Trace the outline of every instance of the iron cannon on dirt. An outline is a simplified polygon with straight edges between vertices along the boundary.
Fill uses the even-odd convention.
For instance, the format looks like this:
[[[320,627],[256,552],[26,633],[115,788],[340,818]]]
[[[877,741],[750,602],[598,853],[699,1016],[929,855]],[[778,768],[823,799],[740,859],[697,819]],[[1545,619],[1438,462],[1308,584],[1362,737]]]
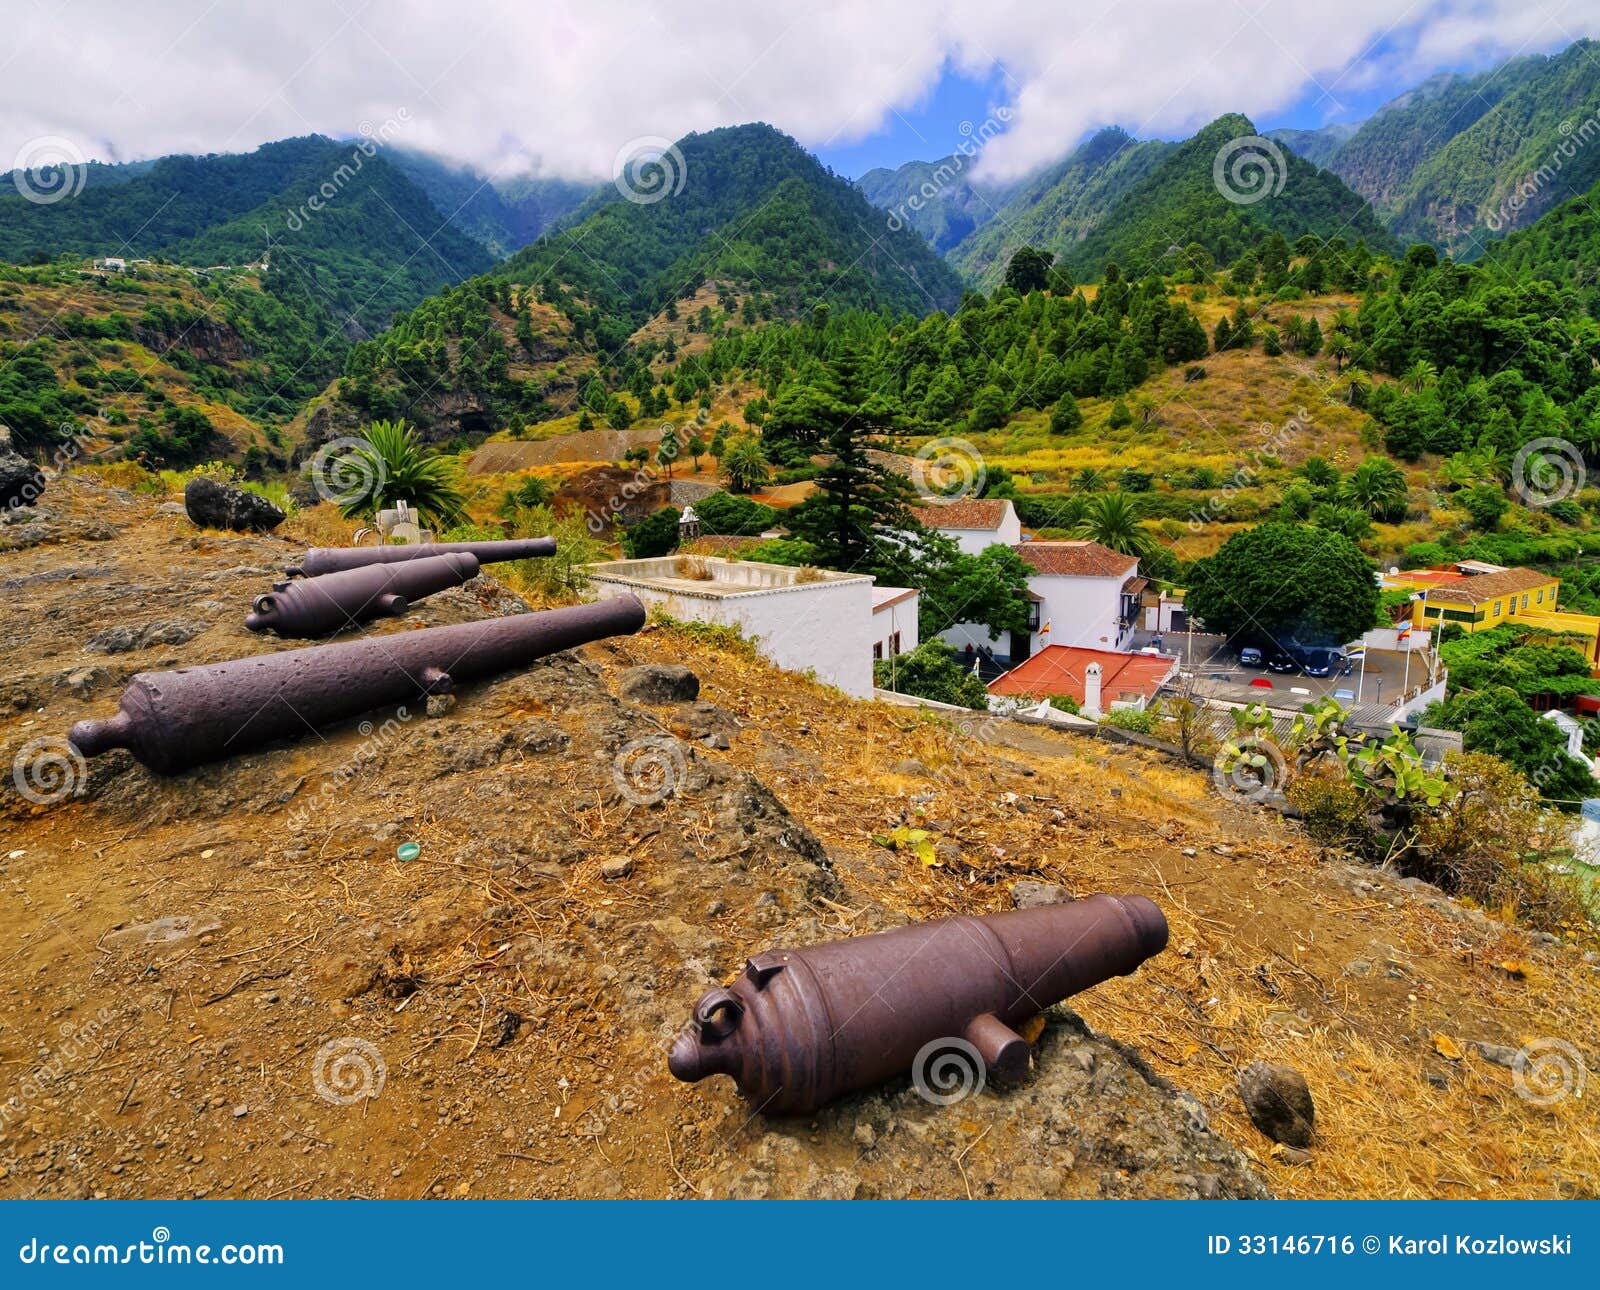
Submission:
[[[908,1070],[939,1085],[941,1071],[917,1069],[959,1051],[974,1064],[973,1078],[1017,1079],[1028,1069],[1029,1045],[1014,1029],[1057,1002],[1118,975],[1129,975],[1168,944],[1168,922],[1155,904],[1145,897],[1101,895],[1070,903],[976,917],[959,916],[792,950],[768,950],[752,958],[732,985],[703,994],[668,1057],[673,1076],[690,1083],[718,1073],[734,1077],[741,1095],[766,1114],[806,1114],[849,1092],[871,1086]]]
[[[371,565],[275,584],[272,591],[257,597],[244,625],[252,631],[272,630],[281,637],[311,638],[326,635],[376,618],[403,616],[411,603],[439,591],[461,585],[478,574],[479,561],[468,553],[448,553],[411,560]]]
[[[84,757],[123,747],[150,769],[166,775],[307,733],[388,704],[400,704],[449,691],[455,683],[496,675],[558,652],[610,636],[635,633],[645,624],[645,609],[635,597],[623,596],[591,604],[278,652],[172,671],[135,674],[122,697],[119,712],[109,719],[78,721],[68,739]]]
[[[553,538],[538,538],[469,542],[400,544],[396,545],[319,548],[310,548],[299,562],[284,567],[290,576],[313,577],[362,567],[424,559],[447,554],[471,554],[480,565],[524,559],[547,558],[555,554],[557,544]]]

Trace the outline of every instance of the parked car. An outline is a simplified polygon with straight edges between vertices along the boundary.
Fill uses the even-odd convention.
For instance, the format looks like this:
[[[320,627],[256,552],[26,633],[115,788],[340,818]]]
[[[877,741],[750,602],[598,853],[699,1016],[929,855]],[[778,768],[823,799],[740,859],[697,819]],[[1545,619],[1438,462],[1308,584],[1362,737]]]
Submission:
[[[1301,664],[1304,674],[1310,677],[1326,677],[1332,675],[1338,664],[1338,655],[1332,650],[1310,650],[1303,655]]]
[[[1275,673],[1286,674],[1292,674],[1300,671],[1300,666],[1293,656],[1285,652],[1279,652],[1271,656],[1267,663],[1267,669]]]
[[[1263,666],[1263,656],[1260,648],[1246,647],[1240,650],[1239,661],[1241,666],[1255,668]]]

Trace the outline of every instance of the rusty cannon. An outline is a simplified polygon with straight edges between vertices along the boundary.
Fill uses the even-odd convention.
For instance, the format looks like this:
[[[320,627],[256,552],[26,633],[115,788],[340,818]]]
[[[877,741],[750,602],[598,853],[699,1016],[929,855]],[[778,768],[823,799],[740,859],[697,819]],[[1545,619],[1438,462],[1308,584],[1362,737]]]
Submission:
[[[273,585],[273,590],[258,597],[244,623],[248,629],[259,632],[271,630],[281,637],[308,638],[322,636],[380,617],[400,617],[414,602],[436,592],[463,584],[478,574],[480,564],[470,553],[450,553],[420,559],[361,567]]]
[[[310,548],[297,564],[285,566],[285,571],[291,576],[313,577],[362,567],[423,559],[453,553],[472,555],[481,564],[550,557],[556,553],[556,543],[553,538],[538,538],[471,542],[406,544],[385,546]]]
[[[645,622],[645,609],[635,597],[624,596],[591,604],[284,651],[172,671],[137,674],[131,679],[113,718],[77,722],[68,737],[83,757],[123,747],[154,772],[170,774],[310,732],[381,706],[404,703],[449,691],[455,683],[496,675],[566,649],[607,637],[635,633]]]
[[[958,1099],[938,1094],[955,1080],[972,1092],[990,1076],[1010,1081],[1027,1072],[1030,1045],[1014,1029],[1056,1002],[1117,975],[1128,975],[1167,945],[1168,925],[1157,905],[1142,896],[1101,895],[1068,903],[978,917],[960,916],[793,950],[771,950],[752,957],[734,984],[705,992],[670,1051],[668,1065],[674,1077],[691,1083],[715,1074],[729,1074],[756,1109],[769,1114],[808,1114],[838,1097],[911,1069],[918,1090],[941,1105]]]

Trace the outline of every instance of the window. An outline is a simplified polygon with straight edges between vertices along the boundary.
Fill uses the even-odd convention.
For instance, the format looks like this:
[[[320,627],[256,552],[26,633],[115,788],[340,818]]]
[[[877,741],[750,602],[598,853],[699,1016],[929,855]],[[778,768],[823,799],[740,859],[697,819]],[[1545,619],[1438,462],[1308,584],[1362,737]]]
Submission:
[[[1036,632],[1040,625],[1040,602],[1030,600],[1027,621],[1027,627],[1030,632]]]
[[[1528,593],[1524,593],[1521,599],[1521,608],[1525,610],[1529,607],[1529,597]]]
[[[1536,603],[1542,604],[1544,599],[1544,590],[1540,589],[1537,593]]]
[[[880,661],[884,658],[883,651],[883,642],[874,643],[872,652],[874,661]]]
[[[890,656],[895,656],[902,652],[901,641],[901,634],[897,631],[890,636],[888,644]]]
[[[1492,616],[1497,617],[1501,616],[1502,610],[1502,603],[1500,600],[1496,600],[1493,604],[1492,611]]]

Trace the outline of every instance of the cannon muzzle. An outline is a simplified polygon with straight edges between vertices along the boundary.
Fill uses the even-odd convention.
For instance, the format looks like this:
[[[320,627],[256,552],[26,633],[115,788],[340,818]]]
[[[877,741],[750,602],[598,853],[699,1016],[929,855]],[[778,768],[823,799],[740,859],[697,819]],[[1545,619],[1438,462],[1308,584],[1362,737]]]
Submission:
[[[669,1071],[689,1083],[719,1073],[735,1078],[740,1094],[767,1114],[807,1114],[846,1093],[869,1086],[960,1049],[984,1075],[1013,1080],[1027,1070],[1030,1049],[1015,1028],[1060,1000],[1116,976],[1130,974],[1167,945],[1168,925],[1157,905],[1142,896],[1095,895],[1081,901],[978,917],[954,917],[795,950],[770,950],[751,958],[737,981],[704,994],[668,1056]],[[919,1072],[938,1084],[938,1070]]]
[[[289,739],[385,705],[412,702],[427,695],[449,691],[455,683],[493,676],[557,652],[606,637],[636,632],[646,621],[642,604],[630,595],[575,607],[391,634],[361,640],[308,647],[172,671],[135,674],[122,697],[118,714],[106,720],[83,720],[72,727],[69,741],[85,757],[124,747],[149,768],[164,775]]]
[[[410,604],[440,590],[458,586],[477,575],[480,566],[474,556],[464,553],[446,553],[412,560],[366,566],[275,585],[274,590],[258,597],[244,623],[252,631],[272,630],[281,637],[311,638],[326,635],[383,616],[397,617],[405,613]]]
[[[298,564],[284,566],[288,575],[312,577],[373,565],[399,563],[454,553],[470,554],[482,564],[553,556],[556,550],[555,539],[547,538],[470,542],[412,544],[309,549]]]

